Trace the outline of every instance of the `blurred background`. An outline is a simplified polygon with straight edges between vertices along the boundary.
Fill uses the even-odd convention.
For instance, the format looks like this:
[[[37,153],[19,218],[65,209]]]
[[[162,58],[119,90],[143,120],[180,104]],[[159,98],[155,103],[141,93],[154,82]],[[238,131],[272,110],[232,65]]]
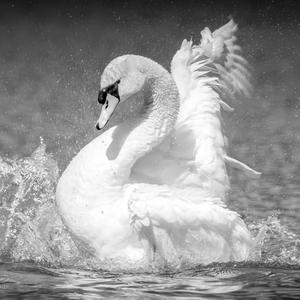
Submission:
[[[300,92],[300,12],[296,1],[168,1],[61,1],[2,1],[0,7],[0,156],[21,157],[31,154],[40,142],[40,135],[44,138],[48,153],[52,153],[62,170],[78,150],[98,134],[94,126],[98,115],[97,98],[100,74],[107,63],[116,56],[128,53],[140,54],[151,58],[168,68],[172,57],[185,37],[199,41],[200,31],[206,26],[213,30],[223,25],[232,17],[239,25],[239,42],[242,47],[245,58],[249,61],[253,76],[253,93],[250,99],[240,99],[235,103],[231,103],[236,109],[234,113],[224,115],[226,123],[226,132],[229,138],[231,155],[246,162],[264,173],[260,181],[250,182],[239,173],[231,170],[234,198],[244,204],[246,209],[251,209],[251,198],[255,204],[255,214],[263,214],[266,209],[289,211],[285,216],[299,219],[300,211],[299,197],[300,151],[300,127],[299,114]],[[248,200],[242,201],[246,194]],[[263,208],[258,207],[265,201]]]

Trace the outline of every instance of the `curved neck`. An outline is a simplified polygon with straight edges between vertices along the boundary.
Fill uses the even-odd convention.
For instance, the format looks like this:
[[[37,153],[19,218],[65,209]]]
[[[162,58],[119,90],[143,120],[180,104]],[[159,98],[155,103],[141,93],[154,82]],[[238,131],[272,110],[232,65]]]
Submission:
[[[136,161],[150,151],[156,146],[161,143],[165,136],[169,134],[174,127],[177,117],[179,109],[179,95],[176,85],[171,76],[163,67],[149,60],[151,63],[147,62],[144,72],[146,75],[146,80],[147,84],[144,88],[145,113],[140,117],[123,123],[119,125],[127,130],[127,136],[117,157],[112,163],[114,171],[118,183],[122,184],[128,180],[132,167]]]

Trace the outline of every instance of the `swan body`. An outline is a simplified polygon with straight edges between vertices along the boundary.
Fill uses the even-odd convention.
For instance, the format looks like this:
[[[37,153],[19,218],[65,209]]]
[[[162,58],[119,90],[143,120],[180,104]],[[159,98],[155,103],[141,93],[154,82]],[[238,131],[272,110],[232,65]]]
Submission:
[[[236,24],[232,20],[212,34],[207,28],[203,31],[201,45],[195,45],[185,40],[173,58],[171,65],[171,74],[160,65],[145,57],[133,55],[125,55],[112,60],[101,75],[101,90],[99,94],[101,113],[96,127],[100,129],[104,127],[120,102],[133,103],[132,115],[119,124],[108,129],[83,148],[71,162],[60,178],[57,188],[56,199],[60,213],[66,225],[75,236],[86,243],[99,259],[122,260],[135,262],[144,260],[151,261],[160,258],[167,261],[179,263],[182,259],[193,257],[198,263],[209,263],[213,261],[245,260],[249,258],[254,242],[245,224],[238,214],[228,209],[225,204],[229,183],[225,163],[229,163],[255,177],[260,173],[226,155],[226,139],[222,131],[220,116],[221,108],[232,110],[223,100],[222,96],[240,92],[247,93],[249,88],[248,73],[244,59],[235,53],[239,50],[235,43]]]

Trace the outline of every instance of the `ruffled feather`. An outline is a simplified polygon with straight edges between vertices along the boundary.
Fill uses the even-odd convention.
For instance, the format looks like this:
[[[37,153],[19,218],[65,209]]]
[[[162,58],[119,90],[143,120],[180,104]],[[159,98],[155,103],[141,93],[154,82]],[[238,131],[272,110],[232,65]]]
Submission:
[[[247,62],[241,55],[241,48],[236,43],[237,24],[231,19],[229,22],[212,33],[208,27],[201,31],[202,38],[200,44],[195,44],[191,41],[184,40],[180,48],[173,58],[171,65],[171,71],[180,93],[181,99],[181,108],[174,133],[175,141],[173,148],[174,155],[180,158],[181,142],[180,137],[184,134],[190,144],[185,144],[185,148],[192,148],[193,158],[189,164],[194,166],[192,174],[185,173],[185,180],[181,182],[186,186],[196,182],[214,195],[224,198],[229,187],[229,183],[225,163],[245,171],[251,177],[256,177],[261,174],[241,162],[228,156],[226,152],[226,138],[222,131],[221,108],[228,111],[233,111],[232,107],[226,103],[227,99],[242,95],[248,96],[251,90],[250,75]]]

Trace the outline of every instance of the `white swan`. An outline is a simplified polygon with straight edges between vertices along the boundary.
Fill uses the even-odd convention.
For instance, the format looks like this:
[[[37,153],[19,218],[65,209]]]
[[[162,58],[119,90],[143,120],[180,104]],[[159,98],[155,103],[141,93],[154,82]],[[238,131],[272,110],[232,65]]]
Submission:
[[[181,47],[174,56],[171,66],[172,75],[160,65],[145,57],[133,55],[125,55],[112,60],[102,73],[99,97],[101,112],[97,125],[97,129],[102,129],[109,120],[119,102],[131,103],[131,116],[118,125],[107,130],[84,147],[71,162],[60,178],[57,188],[56,199],[60,213],[66,225],[76,237],[88,244],[100,259],[122,260],[136,262],[146,259],[151,261],[158,256],[173,263],[191,257],[201,263],[208,263],[213,261],[244,260],[248,258],[254,243],[246,226],[238,214],[226,208],[224,203],[229,186],[225,161],[243,169],[251,175],[256,176],[260,174],[240,162],[227,156],[225,150],[225,138],[222,132],[220,117],[220,108],[232,109],[220,99],[222,95],[248,91],[249,85],[245,60],[237,53],[239,48],[235,43],[236,24],[231,21],[213,33],[207,28],[202,31],[202,40],[200,46],[184,40]]]

